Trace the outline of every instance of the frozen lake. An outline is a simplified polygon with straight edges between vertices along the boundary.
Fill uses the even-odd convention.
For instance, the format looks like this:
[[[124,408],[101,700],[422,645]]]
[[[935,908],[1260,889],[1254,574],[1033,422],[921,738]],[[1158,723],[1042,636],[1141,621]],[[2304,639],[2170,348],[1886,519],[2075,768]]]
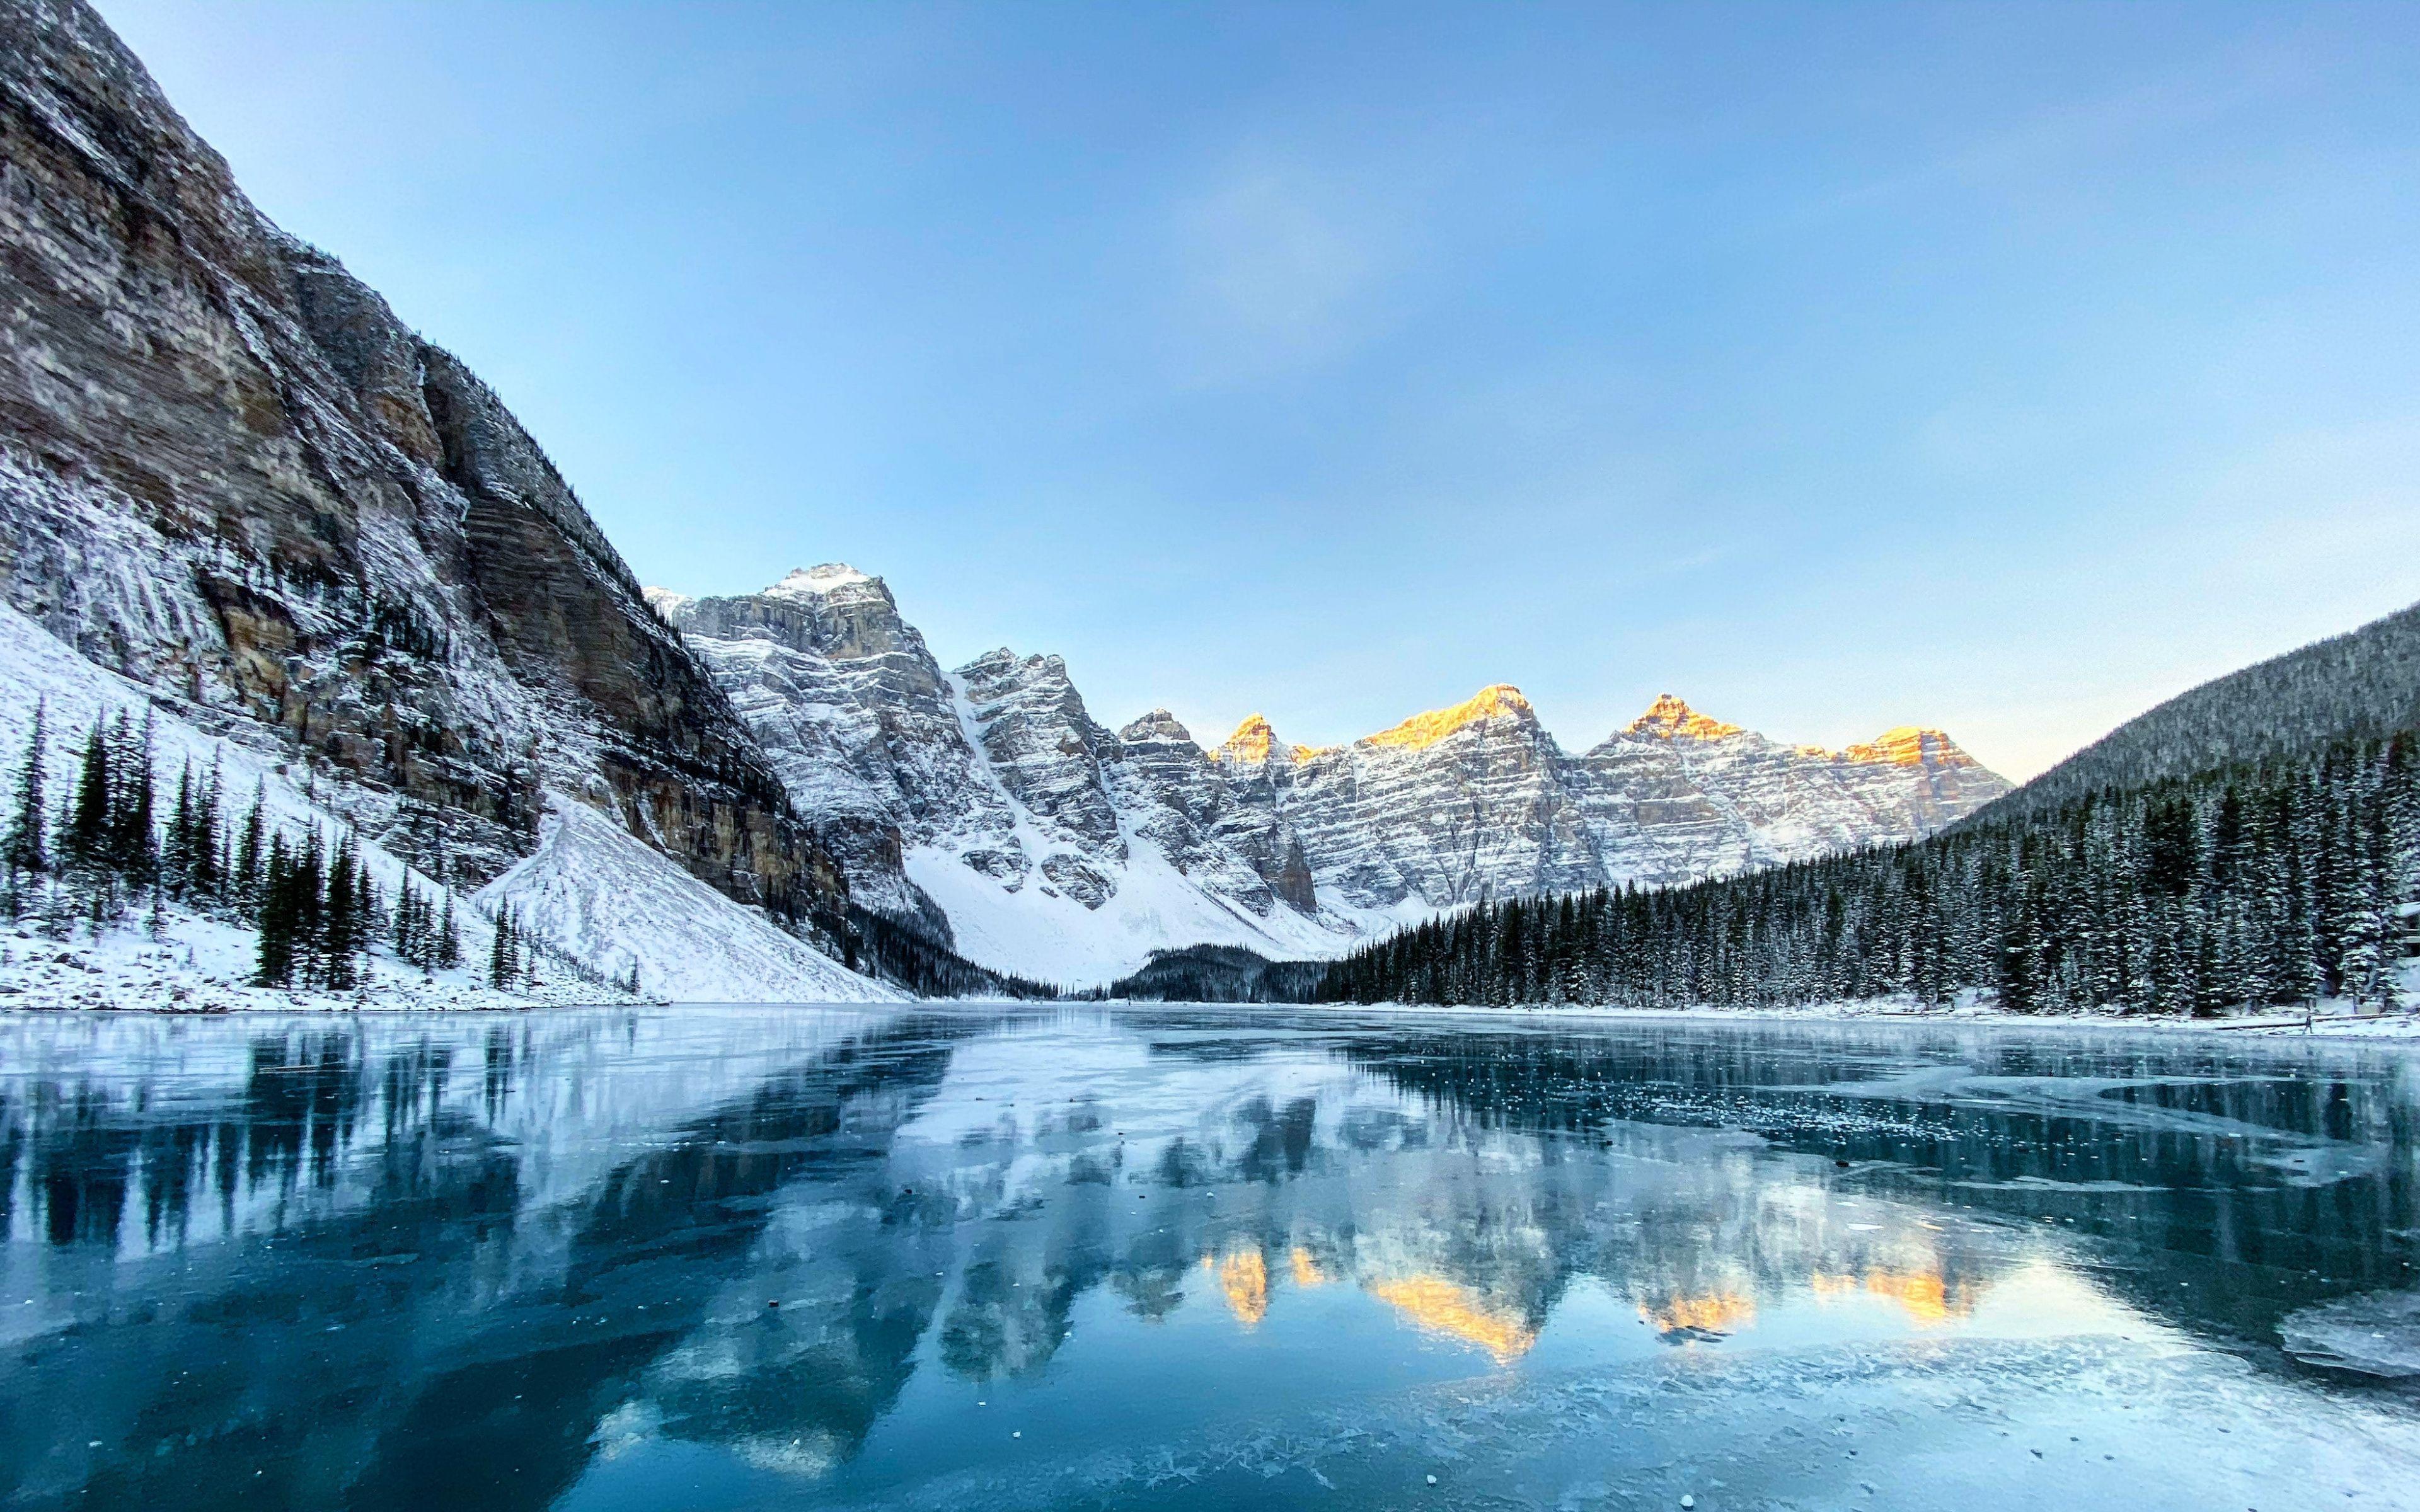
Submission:
[[[2420,1055],[2402,1049],[2078,1030],[1052,1008],[917,1012],[753,1009],[226,1020],[0,1015],[0,1505],[102,1508],[1477,1507],[2175,1508],[2420,1507]]]

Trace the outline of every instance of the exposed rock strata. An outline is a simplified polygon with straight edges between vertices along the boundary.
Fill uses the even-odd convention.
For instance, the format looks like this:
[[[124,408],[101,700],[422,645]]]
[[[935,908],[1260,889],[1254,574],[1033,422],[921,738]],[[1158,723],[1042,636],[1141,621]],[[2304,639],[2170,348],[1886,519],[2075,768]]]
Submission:
[[[702,600],[649,590],[737,703],[803,810],[895,825],[910,869],[955,912],[1029,919],[1033,954],[1003,964],[1074,980],[1087,947],[1050,956],[1051,938],[1088,932],[1117,941],[1107,959],[1140,961],[1149,948],[1211,943],[1280,953],[1328,952],[1365,932],[1485,897],[1610,886],[1683,882],[1871,841],[1919,837],[2007,790],[1938,731],[1900,730],[1840,752],[1782,745],[1664,697],[1628,727],[1580,756],[1564,753],[1517,689],[1504,685],[1342,747],[1289,744],[1257,715],[1208,752],[1167,710],[1154,710],[1113,733],[1093,717],[1061,658],[994,651],[945,675],[880,580],[833,564],[797,573],[760,594]],[[860,893],[882,888],[888,861],[847,854]],[[1205,906],[1170,918],[1169,874]]]
[[[555,470],[492,393],[449,355],[416,338],[372,290],[264,221],[98,16],[72,0],[0,1],[0,593],[83,653],[232,730],[266,731],[356,792],[358,818],[398,855],[465,882],[485,881],[534,846],[544,788],[595,804],[729,895],[789,913],[839,907],[845,886],[721,691],[641,597],[637,583]]]

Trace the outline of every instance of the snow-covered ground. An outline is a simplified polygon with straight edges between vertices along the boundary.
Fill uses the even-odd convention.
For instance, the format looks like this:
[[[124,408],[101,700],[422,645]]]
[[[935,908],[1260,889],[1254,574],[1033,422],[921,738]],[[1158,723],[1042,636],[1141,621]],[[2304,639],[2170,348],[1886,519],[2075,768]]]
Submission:
[[[1745,1020],[1924,1023],[1947,1025],[2076,1026],[2127,1030],[2336,1038],[2420,1041],[2420,962],[2406,969],[2402,1001],[2411,1006],[2382,1014],[2363,1012],[2350,1001],[2323,999],[2309,1011],[2267,1010],[2211,1018],[2091,1012],[2023,1014],[1976,1001],[1938,1008],[1906,1000],[1882,999],[1748,1009],[1708,1006],[1668,1009],[1641,1009],[1568,1004],[1542,1004],[1493,1007],[1417,1004],[1319,1005],[1318,1011],[1384,1015],[1499,1016],[1522,1018],[1735,1021]]]
[[[732,902],[592,808],[558,797],[543,824],[539,848],[476,895],[489,908],[510,907],[525,927],[617,980],[635,964],[643,992],[678,1001],[866,1002],[905,1000],[905,994],[844,968],[752,910]]]
[[[948,914],[958,952],[982,964],[1040,980],[1078,987],[1107,983],[1135,971],[1171,942],[1238,946],[1273,959],[1324,959],[1339,954],[1365,937],[1339,933],[1288,907],[1279,906],[1264,918],[1217,897],[1178,872],[1149,839],[1128,837],[1128,860],[1118,874],[1118,889],[1095,909],[1047,887],[1037,872],[1012,892],[997,880],[970,869],[954,849],[920,846],[905,855],[906,873]]]
[[[81,920],[52,938],[30,918],[0,929],[0,1005],[22,1008],[218,1010],[311,1007],[463,1008],[612,1000],[623,995],[541,961],[538,986],[498,993],[481,982],[493,934],[481,912],[514,907],[529,933],[613,979],[637,964],[644,996],[682,1001],[902,1001],[899,992],[851,972],[775,927],[765,916],[720,894],[591,809],[556,795],[536,852],[455,909],[464,967],[428,976],[388,956],[370,956],[362,990],[342,995],[250,987],[256,936],[249,930],[171,907],[155,940],[145,903],[96,937]],[[0,813],[14,806],[15,782],[38,703],[45,707],[47,795],[54,813],[71,788],[85,735],[99,720],[151,714],[155,774],[172,794],[179,768],[220,771],[229,820],[240,820],[258,792],[268,823],[296,843],[314,833],[331,839],[353,824],[372,830],[384,816],[384,796],[334,781],[276,744],[274,733],[239,723],[223,734],[201,728],[188,711],[90,662],[15,609],[0,602]],[[383,896],[394,900],[406,881],[432,900],[445,893],[439,884],[365,838],[360,857]]]
[[[179,909],[170,909],[157,939],[141,915],[107,927],[96,940],[80,921],[64,941],[48,939],[29,919],[0,929],[0,1008],[188,1012],[296,1010],[489,1009],[632,1000],[628,995],[590,983],[541,961],[538,984],[499,991],[485,984],[484,951],[462,967],[426,974],[386,954],[374,953],[362,960],[360,987],[343,993],[252,985],[256,946],[256,932]]]

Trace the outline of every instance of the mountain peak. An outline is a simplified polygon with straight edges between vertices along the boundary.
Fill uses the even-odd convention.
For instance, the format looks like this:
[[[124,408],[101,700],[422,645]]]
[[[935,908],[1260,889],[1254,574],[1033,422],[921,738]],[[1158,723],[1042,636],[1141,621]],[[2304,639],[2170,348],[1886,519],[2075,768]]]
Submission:
[[[1518,688],[1506,683],[1489,686],[1460,704],[1419,714],[1396,726],[1364,738],[1368,744],[1419,749],[1432,746],[1471,724],[1506,717],[1534,727],[1536,721],[1532,707]]]
[[[824,594],[841,587],[879,581],[845,563],[831,563],[811,567],[794,569],[783,579],[764,591],[767,595],[794,597]]]
[[[1292,760],[1300,760],[1300,748],[1286,746],[1280,741],[1271,724],[1264,715],[1255,713],[1247,717],[1213,755],[1220,761],[1253,765],[1266,764],[1273,756],[1281,754]]]
[[[1699,739],[1716,739],[1744,733],[1741,727],[1717,720],[1698,712],[1678,696],[1667,692],[1660,695],[1648,710],[1629,726],[1630,733],[1667,738],[1681,736]]]
[[[1129,744],[1146,742],[1193,744],[1191,733],[1171,712],[1163,707],[1154,709],[1132,721],[1118,732],[1119,741]]]
[[[1903,726],[1889,730],[1870,742],[1850,746],[1838,754],[1844,760],[1862,764],[1956,766],[1974,766],[1978,764],[1941,730]]]

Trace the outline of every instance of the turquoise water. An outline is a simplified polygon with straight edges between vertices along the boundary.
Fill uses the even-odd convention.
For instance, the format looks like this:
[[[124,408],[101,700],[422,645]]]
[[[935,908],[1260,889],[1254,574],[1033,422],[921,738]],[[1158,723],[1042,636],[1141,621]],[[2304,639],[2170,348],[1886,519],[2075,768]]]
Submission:
[[[0,1497],[14,1507],[2281,1507],[2420,1505],[2420,1393],[2379,1375],[2410,1341],[2369,1313],[2420,1281],[2420,1057],[2389,1049],[2072,1031],[1245,1011],[691,1009],[351,1019],[0,1016]],[[2350,1307],[2373,1374],[2313,1365],[2282,1346],[2323,1304]]]

